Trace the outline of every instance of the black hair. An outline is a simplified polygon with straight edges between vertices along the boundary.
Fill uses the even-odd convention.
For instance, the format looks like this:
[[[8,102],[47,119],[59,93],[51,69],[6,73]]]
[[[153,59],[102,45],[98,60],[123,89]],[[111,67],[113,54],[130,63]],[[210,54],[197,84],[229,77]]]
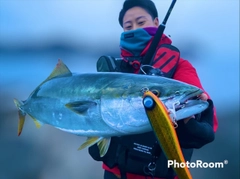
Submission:
[[[140,7],[147,11],[151,16],[153,20],[154,19],[157,17],[158,17],[158,13],[155,5],[151,0],[125,0],[124,4],[123,5],[121,12],[120,10],[118,21],[119,19],[119,23],[123,28],[123,18],[126,12],[127,11],[132,8],[135,7]]]

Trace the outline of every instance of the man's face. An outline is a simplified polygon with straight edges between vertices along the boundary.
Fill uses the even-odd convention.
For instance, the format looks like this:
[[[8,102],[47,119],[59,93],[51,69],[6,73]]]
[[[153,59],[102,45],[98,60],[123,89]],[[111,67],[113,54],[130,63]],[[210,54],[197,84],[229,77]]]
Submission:
[[[159,23],[158,17],[153,20],[150,14],[147,13],[147,11],[140,7],[134,7],[130,9],[125,13],[125,14],[123,18],[123,27],[124,31],[134,30],[138,28],[151,27],[158,27]]]

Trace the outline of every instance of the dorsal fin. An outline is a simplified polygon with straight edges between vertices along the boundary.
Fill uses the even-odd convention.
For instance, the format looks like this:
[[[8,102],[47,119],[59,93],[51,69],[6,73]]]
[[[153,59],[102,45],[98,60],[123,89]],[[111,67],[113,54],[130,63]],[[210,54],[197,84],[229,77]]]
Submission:
[[[49,80],[55,77],[65,75],[72,75],[71,71],[70,71],[66,65],[59,59],[57,64],[55,68],[52,72],[44,82]]]
[[[52,72],[41,84],[36,87],[36,89],[29,95],[31,96],[39,87],[40,86],[47,81],[55,77],[60,76],[71,76],[72,74],[71,72],[65,64],[59,59],[58,58],[58,62],[56,66]]]

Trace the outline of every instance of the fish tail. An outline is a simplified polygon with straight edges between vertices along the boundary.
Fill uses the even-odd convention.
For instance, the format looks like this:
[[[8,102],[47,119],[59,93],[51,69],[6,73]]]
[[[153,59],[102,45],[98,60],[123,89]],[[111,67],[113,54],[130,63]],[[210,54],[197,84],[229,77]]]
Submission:
[[[18,109],[19,120],[18,127],[18,136],[20,136],[24,125],[26,113],[20,108],[23,106],[23,102],[16,99],[14,99],[14,102],[16,106]]]

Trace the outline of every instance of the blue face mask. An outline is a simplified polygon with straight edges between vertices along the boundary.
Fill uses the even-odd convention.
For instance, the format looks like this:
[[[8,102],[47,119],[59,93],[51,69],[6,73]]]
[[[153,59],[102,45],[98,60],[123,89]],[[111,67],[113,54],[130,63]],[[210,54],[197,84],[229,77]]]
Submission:
[[[122,33],[121,35],[120,42],[120,47],[132,53],[134,57],[135,56],[140,56],[140,55],[143,50],[147,45],[149,41],[152,37],[145,29],[141,28],[139,28],[139,29],[127,31]]]

